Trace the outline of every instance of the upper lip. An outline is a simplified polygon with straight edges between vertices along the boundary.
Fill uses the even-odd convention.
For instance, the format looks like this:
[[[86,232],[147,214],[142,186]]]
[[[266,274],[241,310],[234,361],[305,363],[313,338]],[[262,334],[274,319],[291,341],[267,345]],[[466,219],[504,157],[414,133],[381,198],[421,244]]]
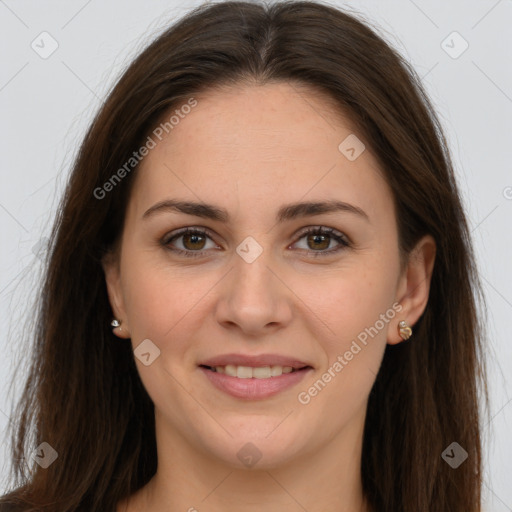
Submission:
[[[312,366],[307,363],[299,360],[295,358],[282,355],[274,354],[246,355],[242,354],[225,354],[210,358],[199,363],[199,365],[212,367],[229,365],[253,367],[272,366],[286,366],[298,369],[309,366]]]

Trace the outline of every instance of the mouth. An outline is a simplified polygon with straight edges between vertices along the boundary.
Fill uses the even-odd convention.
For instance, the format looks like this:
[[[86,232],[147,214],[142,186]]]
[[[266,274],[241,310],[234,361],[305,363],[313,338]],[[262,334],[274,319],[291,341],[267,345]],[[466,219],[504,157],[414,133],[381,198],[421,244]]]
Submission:
[[[202,364],[197,367],[213,387],[234,398],[246,400],[259,400],[266,399],[283,392],[297,385],[308,373],[313,371],[313,367],[308,365],[302,366],[289,366],[271,365],[252,367],[227,364],[222,366],[211,366]]]
[[[248,379],[252,378],[257,379],[265,379],[278,377],[284,374],[293,373],[312,368],[311,366],[307,365],[300,367],[274,365],[272,366],[268,365],[255,367],[231,365],[217,366],[199,365],[200,367],[213,372],[241,379]]]

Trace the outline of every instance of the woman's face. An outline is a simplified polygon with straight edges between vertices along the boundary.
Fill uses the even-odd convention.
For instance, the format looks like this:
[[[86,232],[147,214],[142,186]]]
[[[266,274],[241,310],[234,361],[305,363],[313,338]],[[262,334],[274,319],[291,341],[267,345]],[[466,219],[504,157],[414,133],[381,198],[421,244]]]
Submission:
[[[140,163],[127,210],[119,258],[105,264],[110,299],[116,316],[123,321],[119,336],[131,338],[140,377],[155,406],[158,442],[184,443],[200,454],[232,466],[274,467],[336,443],[353,449],[361,438],[368,396],[380,365],[386,343],[398,343],[397,323],[402,319],[414,324],[425,306],[433,254],[426,241],[406,271],[400,270],[396,219],[391,193],[368,146],[364,150],[348,120],[341,118],[321,95],[283,83],[227,89],[195,97],[198,105],[184,109],[168,135],[163,136]]]

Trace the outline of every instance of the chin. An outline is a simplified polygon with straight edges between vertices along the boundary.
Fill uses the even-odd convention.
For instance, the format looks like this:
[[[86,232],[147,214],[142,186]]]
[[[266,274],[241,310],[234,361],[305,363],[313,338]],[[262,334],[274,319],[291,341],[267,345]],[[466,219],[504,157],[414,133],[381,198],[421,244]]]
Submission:
[[[289,428],[282,428],[278,426],[284,417],[277,421],[274,417],[267,418],[263,421],[255,421],[245,417],[235,429],[234,424],[229,425],[225,424],[226,429],[232,433],[232,438],[227,434],[215,442],[210,435],[203,439],[205,447],[215,458],[222,461],[227,465],[236,469],[257,470],[267,470],[279,467],[288,463],[296,456],[307,441],[297,432],[291,432]]]

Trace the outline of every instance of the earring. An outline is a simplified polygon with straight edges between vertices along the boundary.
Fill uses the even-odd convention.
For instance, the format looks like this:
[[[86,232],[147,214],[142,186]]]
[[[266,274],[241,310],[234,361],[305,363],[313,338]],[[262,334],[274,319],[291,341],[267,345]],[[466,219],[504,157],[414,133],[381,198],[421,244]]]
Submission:
[[[120,327],[121,323],[120,321],[114,318],[111,322],[111,326],[115,328],[118,327]]]
[[[408,325],[406,321],[400,321],[398,327],[399,334],[402,339],[406,340],[410,338],[412,334],[412,330],[410,326]]]

